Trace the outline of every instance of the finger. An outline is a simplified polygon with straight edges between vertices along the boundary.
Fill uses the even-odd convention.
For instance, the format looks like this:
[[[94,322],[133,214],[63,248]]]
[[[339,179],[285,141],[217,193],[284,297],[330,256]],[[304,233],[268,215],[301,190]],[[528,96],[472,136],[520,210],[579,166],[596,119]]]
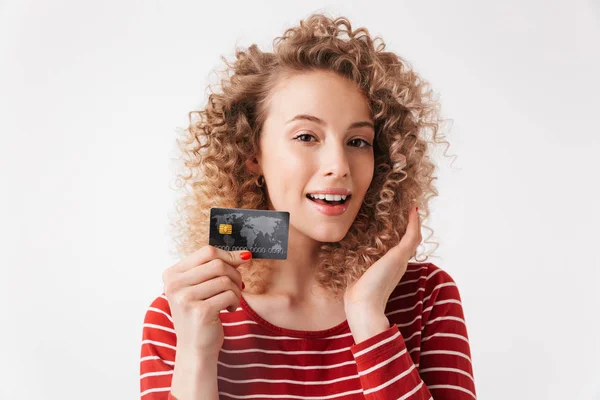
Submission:
[[[235,311],[240,305],[240,300],[238,295],[229,291],[225,291],[227,292],[222,292],[206,300],[211,306],[218,310],[226,309],[230,312]]]
[[[416,213],[418,224],[418,231],[419,237],[421,234],[421,217],[419,213],[418,212],[418,206],[416,212]]]
[[[402,246],[406,246],[411,249],[411,253],[414,249],[420,242],[419,235],[420,237],[420,217],[417,212],[415,207],[411,207],[409,214],[409,219],[406,231],[400,243]]]
[[[409,222],[405,234],[397,245],[391,248],[378,260],[376,264],[385,266],[384,268],[389,268],[393,271],[397,271],[399,263],[406,265],[415,253],[415,250],[419,243],[420,227],[418,212],[416,211],[416,207],[411,207],[409,214]]]
[[[210,245],[206,245],[193,253],[181,262],[173,266],[173,270],[176,272],[183,272],[199,265],[204,264],[215,259],[219,259],[234,267],[236,267],[250,260],[251,259],[242,259],[242,254],[251,256],[250,251],[227,251]]]
[[[231,281],[233,281],[240,289],[242,286],[242,277],[240,272],[232,266],[220,259],[214,259],[207,263],[201,264],[179,274],[177,278],[180,286],[190,286],[198,284],[220,276],[228,276]]]
[[[412,223],[412,224],[411,228],[414,230],[414,234],[418,237],[420,233],[420,227],[421,225],[420,216],[417,209],[418,207],[417,208],[416,206],[412,208],[412,220],[409,220],[409,224]]]
[[[241,288],[234,283],[228,276],[218,276],[203,283],[200,285],[196,285],[185,288],[182,292],[185,293],[189,301],[205,301],[223,292],[232,291],[238,298],[241,294]]]
[[[421,218],[417,208],[415,211],[417,223],[416,226],[417,226],[417,230],[416,234],[417,238],[414,244],[414,253],[413,258],[416,259],[417,253],[417,249],[420,244],[422,240],[421,227]]]

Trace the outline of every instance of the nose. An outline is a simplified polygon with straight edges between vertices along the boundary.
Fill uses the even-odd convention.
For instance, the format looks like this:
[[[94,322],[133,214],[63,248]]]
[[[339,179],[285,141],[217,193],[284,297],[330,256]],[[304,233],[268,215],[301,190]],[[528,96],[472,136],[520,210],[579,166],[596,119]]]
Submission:
[[[325,177],[326,176],[332,176],[338,178],[344,178],[349,176],[350,172],[350,167],[344,145],[336,143],[332,143],[328,146],[324,146],[324,150],[322,153],[322,164]]]

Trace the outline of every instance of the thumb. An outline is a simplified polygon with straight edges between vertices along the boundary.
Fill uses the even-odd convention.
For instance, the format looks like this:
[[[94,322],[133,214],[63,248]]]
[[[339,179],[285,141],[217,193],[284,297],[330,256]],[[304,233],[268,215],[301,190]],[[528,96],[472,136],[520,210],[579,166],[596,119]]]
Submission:
[[[220,249],[218,250],[223,253],[219,254],[218,259],[219,258],[233,266],[238,266],[251,260],[252,258],[252,254],[249,250],[232,251],[228,251]]]
[[[216,259],[219,259],[232,266],[236,267],[252,259],[252,253],[246,250],[236,251],[227,251],[211,245],[205,245],[183,260],[172,266],[171,269],[176,272],[184,272],[199,265],[204,264]]]

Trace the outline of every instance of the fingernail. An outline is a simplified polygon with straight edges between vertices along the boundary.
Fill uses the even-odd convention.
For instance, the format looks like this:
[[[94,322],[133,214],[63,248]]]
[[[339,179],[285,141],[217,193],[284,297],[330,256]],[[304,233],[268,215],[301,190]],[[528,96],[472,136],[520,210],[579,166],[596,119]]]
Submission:
[[[417,206],[416,209],[417,213],[419,210],[419,208]]]
[[[245,285],[242,281],[242,291],[245,287]]]
[[[240,256],[242,260],[248,260],[252,257],[252,253],[249,251],[245,251],[241,253]]]

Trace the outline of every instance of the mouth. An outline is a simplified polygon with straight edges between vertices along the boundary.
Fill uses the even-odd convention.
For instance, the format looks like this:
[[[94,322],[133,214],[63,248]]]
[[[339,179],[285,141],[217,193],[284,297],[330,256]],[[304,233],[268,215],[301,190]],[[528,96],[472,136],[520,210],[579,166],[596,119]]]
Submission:
[[[337,195],[310,194],[307,194],[306,197],[311,201],[317,204],[328,206],[336,206],[343,205],[348,203],[352,195],[343,195],[345,196]]]

